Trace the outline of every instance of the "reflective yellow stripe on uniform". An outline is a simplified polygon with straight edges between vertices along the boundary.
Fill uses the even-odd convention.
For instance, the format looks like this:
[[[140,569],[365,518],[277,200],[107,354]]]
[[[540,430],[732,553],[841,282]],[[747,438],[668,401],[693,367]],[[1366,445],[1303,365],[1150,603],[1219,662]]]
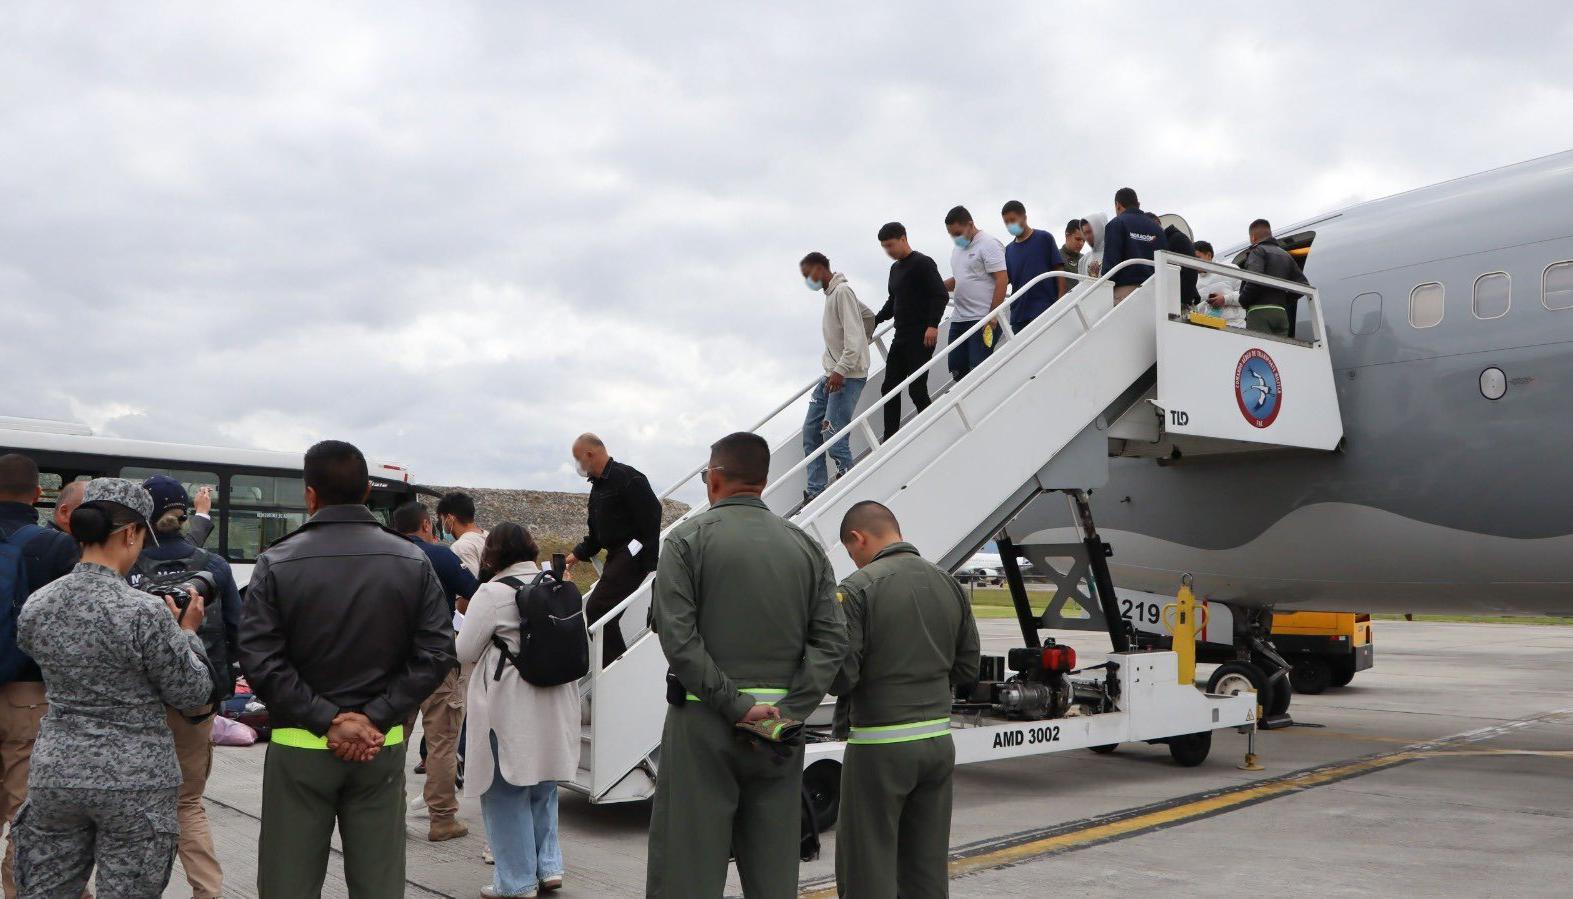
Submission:
[[[777,688],[744,687],[739,689],[739,692],[753,695],[762,705],[773,705],[787,695],[788,690]],[[702,699],[690,693],[685,695],[689,702],[701,702]]]
[[[271,732],[270,741],[275,744],[304,749],[324,750],[328,749],[326,736],[317,736],[306,729],[294,728],[278,728]],[[402,743],[404,739],[404,730],[402,725],[396,725],[385,734],[384,746],[393,746]]]
[[[1287,313],[1285,307],[1280,305],[1266,304],[1261,304],[1250,307],[1247,311],[1274,310]]]
[[[852,726],[848,745],[870,745],[898,743],[937,738],[948,734],[951,720],[947,717],[903,724],[869,727]]]

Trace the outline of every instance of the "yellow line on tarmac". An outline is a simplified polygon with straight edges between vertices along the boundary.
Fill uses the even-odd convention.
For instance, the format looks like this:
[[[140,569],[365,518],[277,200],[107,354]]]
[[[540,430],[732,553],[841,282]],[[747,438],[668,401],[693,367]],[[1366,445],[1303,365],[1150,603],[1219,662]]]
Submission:
[[[1168,827],[1190,820],[1208,816],[1421,759],[1448,757],[1521,755],[1573,759],[1573,750],[1535,750],[1489,749],[1467,750],[1417,749],[1396,752],[1294,774],[1203,797],[1194,801],[1009,846],[951,859],[948,874],[953,878],[1018,863],[1039,857]],[[833,885],[801,892],[802,899],[834,899],[837,889]]]
[[[959,859],[951,863],[950,872],[953,877],[1014,863],[1033,857],[1148,830],[1170,826],[1185,820],[1212,814],[1403,763],[1420,756],[1417,752],[1401,752],[1317,770],[1197,800],[1193,802],[1075,831]]]

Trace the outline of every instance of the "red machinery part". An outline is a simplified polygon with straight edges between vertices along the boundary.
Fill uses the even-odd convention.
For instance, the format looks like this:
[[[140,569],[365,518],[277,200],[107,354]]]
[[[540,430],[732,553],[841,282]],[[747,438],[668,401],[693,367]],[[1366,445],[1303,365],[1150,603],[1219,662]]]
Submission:
[[[1076,655],[1073,647],[1058,645],[1045,647],[1042,652],[1042,671],[1053,673],[1068,673],[1076,668]]]

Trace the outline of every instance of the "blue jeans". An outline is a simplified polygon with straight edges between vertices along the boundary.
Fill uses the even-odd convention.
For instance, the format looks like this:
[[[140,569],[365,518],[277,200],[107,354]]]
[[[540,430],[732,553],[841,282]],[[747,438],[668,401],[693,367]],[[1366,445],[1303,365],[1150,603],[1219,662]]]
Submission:
[[[494,732],[491,736],[495,770],[492,784],[481,800],[484,822],[495,861],[494,889],[505,895],[523,894],[538,887],[539,881],[563,875],[564,869],[558,834],[558,787],[556,781],[547,781],[528,786],[515,786],[504,781],[497,757],[497,739]]]
[[[833,393],[828,391],[826,380],[822,379],[812,393],[810,405],[803,427],[803,447],[806,456],[821,448],[824,441],[823,426],[827,420],[833,433],[849,424],[867,378],[845,378],[841,389]],[[811,498],[824,491],[828,485],[827,467],[824,455],[816,455],[807,468],[807,492]],[[828,454],[834,459],[841,474],[848,472],[854,466],[848,438],[841,438],[831,448]]]
[[[963,343],[951,350],[948,357],[948,366],[954,381],[959,381],[974,369],[981,365],[992,353],[992,348],[985,345],[983,339],[983,330],[981,329]],[[976,325],[978,320],[956,321],[951,322],[947,343],[953,342],[970,328]]]

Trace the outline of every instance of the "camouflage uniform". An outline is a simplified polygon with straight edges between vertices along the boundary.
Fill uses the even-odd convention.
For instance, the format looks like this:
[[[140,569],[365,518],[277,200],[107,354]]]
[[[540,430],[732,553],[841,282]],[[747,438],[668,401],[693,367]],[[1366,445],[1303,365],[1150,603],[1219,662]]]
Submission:
[[[119,573],[101,565],[81,563],[70,574],[32,594],[19,616],[18,643],[43,670],[49,704],[32,757],[29,796],[13,824],[17,843],[16,877],[21,897],[79,897],[96,862],[100,896],[158,897],[168,882],[178,839],[177,792],[181,777],[164,705],[190,709],[207,702],[213,685],[202,643],[195,635],[182,631],[159,599],[129,587]],[[101,479],[90,484],[86,499],[117,502],[148,515],[152,502],[138,485],[116,479]]]

